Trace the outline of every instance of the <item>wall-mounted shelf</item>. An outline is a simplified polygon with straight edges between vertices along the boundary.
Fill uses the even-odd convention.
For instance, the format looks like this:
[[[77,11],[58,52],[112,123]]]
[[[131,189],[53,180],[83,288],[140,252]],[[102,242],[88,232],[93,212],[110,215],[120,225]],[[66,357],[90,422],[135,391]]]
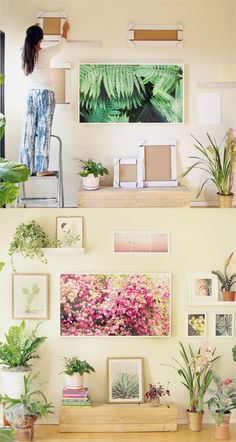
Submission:
[[[198,86],[200,88],[219,89],[231,89],[236,88],[236,82],[201,82],[203,83],[198,83],[197,87]]]
[[[203,304],[193,303],[188,303],[188,306],[200,307],[202,309],[203,305],[204,307],[221,306],[225,306],[223,307],[232,306],[230,307],[235,306],[236,308],[236,301],[219,301],[215,302],[211,302]]]
[[[43,248],[42,250],[44,251],[45,255],[52,256],[63,256],[76,255],[80,255],[85,254],[85,248],[76,248],[72,247],[68,248],[64,247],[59,247],[57,248]]]

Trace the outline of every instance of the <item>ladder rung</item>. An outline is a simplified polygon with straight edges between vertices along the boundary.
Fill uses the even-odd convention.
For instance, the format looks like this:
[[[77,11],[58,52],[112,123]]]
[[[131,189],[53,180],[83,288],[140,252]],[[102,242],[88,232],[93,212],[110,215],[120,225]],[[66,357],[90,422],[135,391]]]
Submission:
[[[34,201],[39,200],[37,201],[46,200],[56,200],[57,202],[57,197],[35,197],[29,198],[31,197],[24,197],[26,198],[21,198],[20,197],[19,202],[24,201]]]

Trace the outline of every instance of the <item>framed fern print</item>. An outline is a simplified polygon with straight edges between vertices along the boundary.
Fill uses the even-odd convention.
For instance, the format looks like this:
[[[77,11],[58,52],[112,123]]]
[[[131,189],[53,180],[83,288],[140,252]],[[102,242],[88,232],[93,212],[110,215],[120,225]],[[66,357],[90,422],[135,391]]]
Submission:
[[[184,73],[182,64],[90,64],[80,64],[79,71],[79,122],[84,123],[183,123],[184,119],[183,100],[183,81]]]
[[[108,358],[107,361],[108,389],[108,403],[139,403],[144,402],[144,390],[143,367],[143,358],[137,358],[134,357],[130,358]]]

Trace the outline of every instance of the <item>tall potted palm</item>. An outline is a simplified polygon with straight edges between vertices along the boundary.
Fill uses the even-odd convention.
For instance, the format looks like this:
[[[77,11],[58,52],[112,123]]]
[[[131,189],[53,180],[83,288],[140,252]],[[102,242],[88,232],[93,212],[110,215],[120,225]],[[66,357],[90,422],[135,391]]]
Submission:
[[[199,169],[207,173],[207,178],[204,180],[196,197],[199,197],[204,187],[209,180],[213,182],[217,189],[218,206],[223,208],[232,206],[233,196],[234,198],[233,189],[234,177],[236,162],[236,131],[232,129],[229,129],[220,145],[207,133],[208,143],[206,147],[193,136],[196,143],[194,146],[201,155],[189,157],[195,161],[182,175],[184,177],[194,169]]]

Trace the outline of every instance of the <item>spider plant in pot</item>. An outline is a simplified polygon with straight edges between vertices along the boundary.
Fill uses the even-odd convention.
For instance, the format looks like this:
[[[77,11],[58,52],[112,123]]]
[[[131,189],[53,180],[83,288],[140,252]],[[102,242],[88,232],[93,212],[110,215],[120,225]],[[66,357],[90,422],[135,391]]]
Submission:
[[[207,403],[209,409],[212,415],[215,420],[215,424],[214,435],[216,439],[221,440],[230,440],[230,430],[229,423],[231,414],[231,410],[236,408],[236,381],[230,378],[226,379],[221,379],[220,375],[214,374],[213,378],[216,388],[214,389],[207,389],[204,396],[204,402]]]
[[[39,324],[31,331],[27,331],[25,321],[22,321],[19,326],[11,326],[7,334],[5,334],[6,342],[4,343],[0,342],[0,365],[2,365],[1,374],[4,391],[6,395],[17,400],[20,397],[24,389],[24,378],[31,370],[30,361],[39,357],[36,351],[46,339],[46,337],[37,337],[37,331],[40,324]]]
[[[80,170],[79,174],[83,179],[83,188],[86,190],[95,190],[99,189],[99,178],[100,176],[109,175],[109,171],[100,162],[98,163],[95,162],[91,159],[85,160],[79,159],[79,164]]]
[[[213,182],[217,189],[218,207],[231,207],[234,195],[233,192],[234,175],[236,163],[236,133],[235,129],[229,129],[220,145],[207,133],[208,143],[206,147],[193,136],[196,143],[194,146],[201,155],[202,156],[191,156],[190,158],[196,161],[183,173],[183,177],[190,173],[194,169],[199,169],[203,171],[207,174],[207,178],[204,180],[196,197],[198,198],[206,184],[209,180]]]
[[[39,389],[41,385],[37,386],[34,386],[34,382],[38,375],[38,373],[35,375],[28,374],[28,376],[24,376],[24,388],[23,392],[20,397],[16,399],[12,398],[7,395],[4,396],[0,396],[0,402],[4,408],[4,415],[7,421],[12,427],[17,428],[27,428],[32,427],[38,418],[46,418],[50,412],[52,413],[53,406],[51,402],[49,403],[46,398],[43,392]]]
[[[214,356],[215,352],[215,349],[213,350],[204,342],[195,353],[191,345],[190,344],[187,350],[180,341],[180,350],[181,362],[174,358],[172,358],[176,364],[175,366],[167,365],[175,369],[180,377],[181,382],[188,391],[189,395],[189,405],[186,411],[189,430],[195,432],[201,430],[202,421],[204,412],[204,407],[203,398],[206,391],[210,385],[213,378],[213,367],[220,356]]]
[[[81,360],[79,359],[75,356],[71,357],[65,357],[63,358],[64,364],[64,369],[62,373],[65,373],[66,377],[66,384],[68,388],[72,388],[83,389],[84,385],[84,373],[88,373],[95,372],[95,369],[85,360]]]
[[[231,289],[234,284],[235,284],[236,280],[236,272],[231,275],[228,274],[228,268],[231,262],[233,256],[232,252],[226,260],[224,266],[224,272],[218,271],[212,271],[212,273],[216,275],[218,278],[220,282],[221,286],[221,290],[223,294],[223,300],[226,301],[234,301],[235,299],[235,291]]]

